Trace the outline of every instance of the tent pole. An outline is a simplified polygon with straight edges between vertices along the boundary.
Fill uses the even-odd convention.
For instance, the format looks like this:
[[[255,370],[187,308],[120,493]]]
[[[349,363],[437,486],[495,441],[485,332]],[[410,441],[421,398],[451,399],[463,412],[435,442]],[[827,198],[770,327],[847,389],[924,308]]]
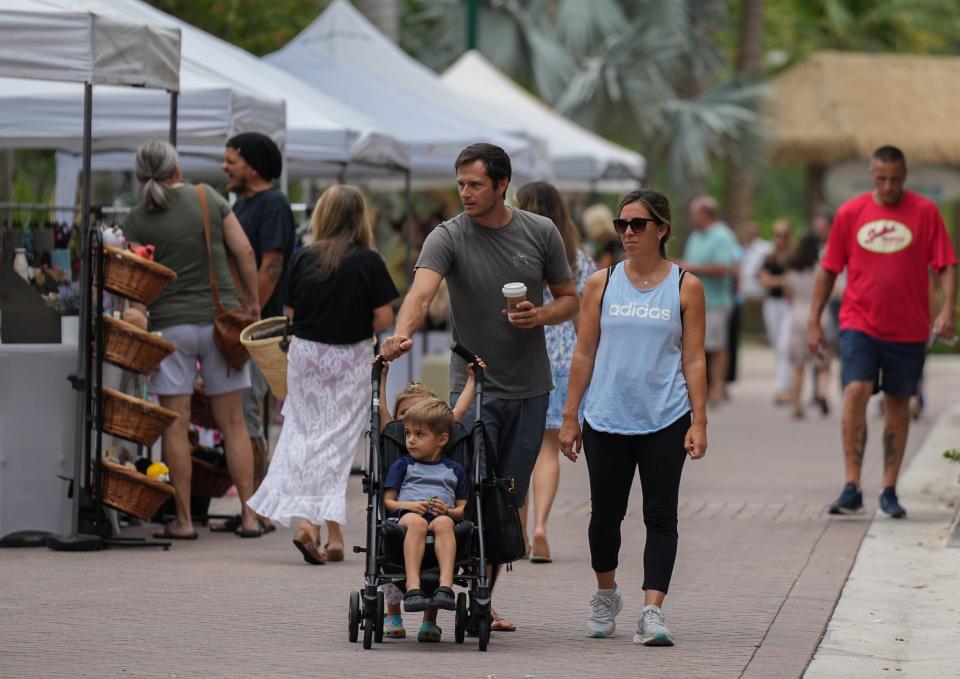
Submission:
[[[169,143],[175,147],[177,146],[178,109],[178,91],[170,91],[170,113],[169,117],[170,121],[169,139]]]
[[[413,277],[412,248],[411,242],[412,238],[413,210],[412,195],[411,172],[408,167],[404,171],[404,191],[405,215],[403,232],[405,247],[405,265],[404,269],[406,281],[406,295],[411,291]],[[407,382],[409,383],[413,382],[413,356],[409,355]]]
[[[81,289],[79,322],[81,331],[78,344],[77,377],[80,381],[77,396],[78,401],[77,408],[71,520],[71,535],[77,535],[79,530],[79,510],[82,480],[85,476],[83,466],[91,442],[90,429],[88,425],[89,407],[86,390],[82,383],[89,376],[88,363],[90,352],[91,305],[92,278],[89,231],[91,227],[90,223],[92,142],[92,106],[93,84],[87,81],[84,86],[82,166],[81,227],[80,233],[81,259]]]

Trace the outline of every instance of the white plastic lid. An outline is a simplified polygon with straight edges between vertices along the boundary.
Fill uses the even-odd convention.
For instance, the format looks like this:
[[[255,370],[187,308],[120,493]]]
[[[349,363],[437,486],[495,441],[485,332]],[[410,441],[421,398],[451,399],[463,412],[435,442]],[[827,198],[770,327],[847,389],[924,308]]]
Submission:
[[[506,297],[518,297],[526,294],[527,288],[525,284],[521,282],[512,282],[504,285],[502,289],[502,294]]]

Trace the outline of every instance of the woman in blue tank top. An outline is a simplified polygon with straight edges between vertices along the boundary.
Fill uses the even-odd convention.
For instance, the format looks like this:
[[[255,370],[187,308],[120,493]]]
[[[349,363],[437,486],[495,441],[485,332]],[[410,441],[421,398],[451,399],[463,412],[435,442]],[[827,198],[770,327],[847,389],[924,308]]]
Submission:
[[[624,262],[590,276],[581,303],[578,339],[572,362],[560,436],[561,451],[573,462],[584,450],[590,479],[592,513],[588,532],[592,563],[598,588],[592,599],[586,635],[601,638],[616,635],[615,619],[623,605],[615,576],[621,539],[620,526],[626,513],[634,473],[639,470],[647,535],[644,553],[644,603],[633,640],[637,644],[661,646],[674,645],[661,608],[669,586],[677,551],[677,514],[680,479],[685,458],[701,459],[707,448],[705,329],[705,305],[702,285],[696,277],[686,274],[665,257],[672,226],[669,202],[664,195],[649,189],[639,189],[622,196],[614,224],[628,258]],[[585,393],[584,423],[582,433],[577,413]]]

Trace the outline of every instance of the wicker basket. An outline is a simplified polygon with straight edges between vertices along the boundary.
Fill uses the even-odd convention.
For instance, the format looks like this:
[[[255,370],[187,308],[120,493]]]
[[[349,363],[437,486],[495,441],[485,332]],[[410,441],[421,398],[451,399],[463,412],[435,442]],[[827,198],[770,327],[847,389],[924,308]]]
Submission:
[[[195,386],[191,399],[191,408],[190,417],[191,423],[207,429],[218,429],[213,413],[212,404],[208,396],[204,393],[203,389]]]
[[[127,251],[104,244],[105,278],[105,289],[124,297],[147,305],[151,304],[165,287],[177,277],[173,270]]]
[[[121,367],[147,376],[156,370],[162,360],[177,348],[174,344],[141,329],[134,325],[104,314],[105,360]]]
[[[197,456],[192,456],[191,494],[199,497],[218,498],[224,496],[233,484],[233,480],[226,468],[198,458]]]
[[[169,497],[176,494],[173,486],[150,478],[139,472],[107,460],[102,460],[102,468],[103,504],[142,519],[149,520]]]
[[[104,388],[104,431],[119,437],[151,446],[177,418],[176,412],[108,388]]]
[[[272,317],[249,325],[240,333],[240,340],[263,374],[272,392],[276,398],[283,400],[287,394],[287,352],[281,336],[271,337],[263,339],[251,339],[251,335],[258,331],[273,329],[286,325],[287,321],[286,317]]]

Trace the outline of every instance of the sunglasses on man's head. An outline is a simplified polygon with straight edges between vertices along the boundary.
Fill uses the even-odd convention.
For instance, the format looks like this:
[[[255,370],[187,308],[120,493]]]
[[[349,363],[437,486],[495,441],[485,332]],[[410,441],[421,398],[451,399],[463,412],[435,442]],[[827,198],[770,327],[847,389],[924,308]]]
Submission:
[[[642,233],[645,229],[648,223],[658,224],[657,220],[653,218],[636,217],[629,220],[617,218],[613,220],[613,226],[618,234],[624,234],[629,226],[634,233]]]

